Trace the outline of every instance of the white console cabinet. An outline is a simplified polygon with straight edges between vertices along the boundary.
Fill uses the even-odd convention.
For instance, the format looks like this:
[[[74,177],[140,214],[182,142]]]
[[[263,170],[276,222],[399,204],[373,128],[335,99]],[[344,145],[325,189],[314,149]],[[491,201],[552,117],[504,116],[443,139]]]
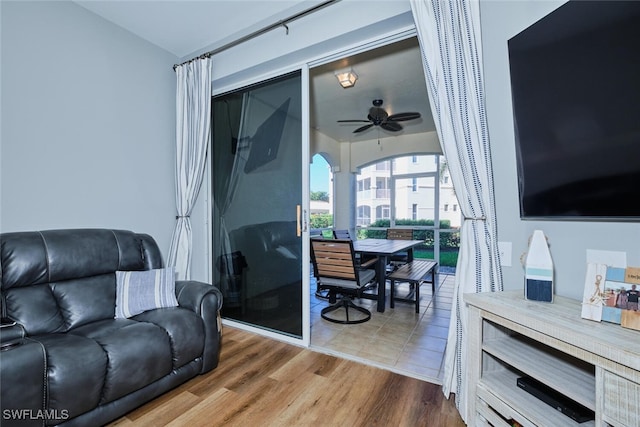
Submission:
[[[589,321],[581,318],[581,305],[579,301],[556,296],[553,303],[529,301],[524,299],[523,292],[509,292],[465,294],[464,299],[469,307],[468,340],[468,388],[469,426],[512,426],[514,421],[525,427],[588,426],[602,427],[607,426],[640,427],[640,332],[609,323]],[[595,412],[595,420],[578,423],[517,386],[517,377],[532,377]]]

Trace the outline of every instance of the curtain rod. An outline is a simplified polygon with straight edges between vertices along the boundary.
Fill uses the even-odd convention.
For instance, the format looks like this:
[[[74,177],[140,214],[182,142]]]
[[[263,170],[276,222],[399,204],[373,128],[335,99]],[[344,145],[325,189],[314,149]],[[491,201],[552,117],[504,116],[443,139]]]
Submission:
[[[202,58],[210,57],[225,50],[229,49],[247,41],[257,37],[276,28],[283,26],[286,30],[287,36],[289,33],[288,23],[315,12],[329,5],[341,1],[339,0],[327,0],[313,7],[306,9],[283,20],[278,21],[224,45],[195,57],[180,64],[174,64],[173,69],[175,71],[177,67]]]

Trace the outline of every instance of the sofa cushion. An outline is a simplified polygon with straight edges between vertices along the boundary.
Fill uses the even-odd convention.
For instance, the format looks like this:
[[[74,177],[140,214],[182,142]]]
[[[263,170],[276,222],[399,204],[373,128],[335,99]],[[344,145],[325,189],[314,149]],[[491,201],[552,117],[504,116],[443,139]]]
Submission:
[[[179,307],[172,307],[146,311],[134,317],[135,320],[152,323],[163,329],[169,336],[173,358],[173,368],[176,369],[181,367],[203,354],[204,348],[204,326],[203,319],[193,311]]]
[[[67,330],[96,321],[113,318],[115,302],[115,274],[106,274],[51,283],[50,286],[62,316]]]
[[[68,333],[88,338],[95,341],[103,350],[108,360],[108,365],[103,373],[104,383],[100,404],[108,403],[143,387],[170,373],[172,369],[172,354],[170,340],[165,330],[151,323],[140,322],[129,319],[110,319],[89,324],[73,330]]]
[[[42,236],[38,233],[4,233],[0,242],[0,263],[2,266],[2,290],[5,291],[10,288],[25,286],[29,286],[35,284],[46,283],[49,277],[48,273],[47,264],[42,261],[46,259],[46,249],[43,243]]]
[[[101,346],[93,340],[85,337],[63,333],[36,336],[31,338],[44,346],[46,354],[47,377],[46,390],[48,397],[48,409],[57,410],[60,414],[64,409],[70,419],[95,408],[100,402],[109,362],[107,355]]]
[[[174,307],[179,306],[175,294],[175,276],[173,267],[142,271],[116,271],[116,295],[115,318],[128,318],[149,310],[157,308]]]
[[[3,294],[6,311],[11,318],[15,320],[23,326],[27,335],[37,335],[47,333],[62,332],[66,330],[64,320],[53,294],[52,289],[47,285],[31,285],[33,286],[19,287],[9,289]]]
[[[112,272],[120,266],[120,249],[114,234],[109,230],[94,230],[90,233],[80,230],[51,230],[41,232],[46,247],[47,255],[46,262],[48,266],[49,282],[92,276]],[[140,269],[142,269],[142,263],[140,263]]]

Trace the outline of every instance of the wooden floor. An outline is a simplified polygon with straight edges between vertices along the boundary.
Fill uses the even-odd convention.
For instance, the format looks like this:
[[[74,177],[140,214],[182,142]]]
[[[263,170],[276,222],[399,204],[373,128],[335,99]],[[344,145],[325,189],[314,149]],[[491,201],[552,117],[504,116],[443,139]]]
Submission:
[[[440,386],[377,368],[317,352],[225,326],[220,365],[210,373],[197,377],[117,420],[111,426],[256,426],[412,426],[447,427],[464,426],[452,399],[445,399]]]

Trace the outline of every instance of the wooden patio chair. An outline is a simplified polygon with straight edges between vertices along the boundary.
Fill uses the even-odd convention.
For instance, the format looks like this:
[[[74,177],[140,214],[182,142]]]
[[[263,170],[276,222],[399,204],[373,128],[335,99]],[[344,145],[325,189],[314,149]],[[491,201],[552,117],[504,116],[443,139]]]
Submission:
[[[352,241],[348,239],[336,239],[332,240],[311,240],[311,250],[314,270],[319,284],[319,289],[325,289],[329,291],[329,306],[321,309],[321,318],[334,323],[349,324],[364,323],[372,317],[370,311],[353,303],[353,298],[360,298],[364,290],[372,286],[375,282],[375,271],[371,269],[365,269],[357,267]],[[344,308],[344,318],[332,317],[328,314]],[[358,317],[354,318],[350,315],[350,309],[359,313]]]

